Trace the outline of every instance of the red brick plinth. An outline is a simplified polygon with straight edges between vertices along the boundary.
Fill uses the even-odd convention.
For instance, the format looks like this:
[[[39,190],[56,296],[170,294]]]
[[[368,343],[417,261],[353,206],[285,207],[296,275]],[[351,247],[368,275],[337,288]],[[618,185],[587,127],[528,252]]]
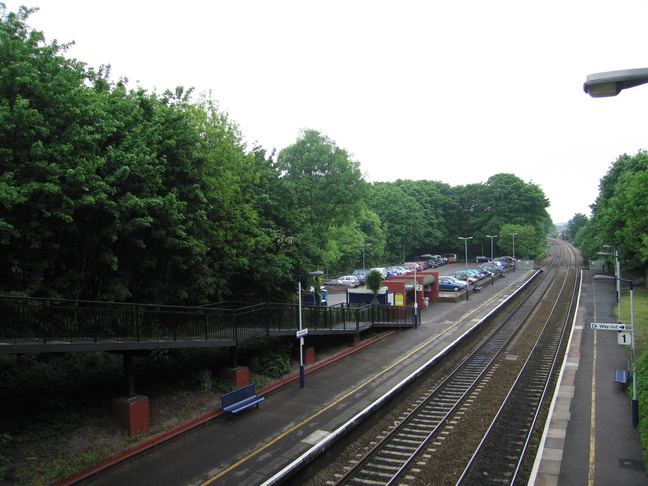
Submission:
[[[126,397],[118,398],[113,401],[112,410],[114,418],[118,421],[119,425],[127,432],[130,437],[142,433],[148,433],[150,430],[149,399],[145,396],[135,396],[133,397]]]
[[[220,372],[221,379],[234,384],[239,387],[243,387],[250,384],[249,377],[249,369],[246,367],[240,366],[238,367],[222,369]]]
[[[315,352],[314,347],[309,347],[304,349],[304,364],[307,365],[315,363]]]

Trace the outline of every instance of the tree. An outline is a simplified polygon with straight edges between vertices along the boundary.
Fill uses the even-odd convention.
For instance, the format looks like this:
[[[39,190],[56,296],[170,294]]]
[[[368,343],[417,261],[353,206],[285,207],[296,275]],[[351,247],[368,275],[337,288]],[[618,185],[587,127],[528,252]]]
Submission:
[[[585,257],[593,259],[596,253],[601,250],[603,244],[611,244],[618,247],[624,269],[629,271],[636,270],[645,271],[648,265],[648,241],[645,230],[648,222],[646,216],[647,205],[645,195],[648,190],[648,154],[643,150],[632,157],[624,154],[615,161],[601,181],[599,187],[599,195],[592,206],[592,217],[587,227],[590,239],[578,238],[578,243]]]
[[[585,215],[581,213],[577,213],[567,224],[567,239],[573,242],[579,230],[587,224],[590,220]]]
[[[191,91],[180,87],[157,96],[141,89],[127,90],[127,81],[110,82],[108,68],[89,69],[82,63],[62,56],[68,46],[45,45],[43,34],[29,29],[25,23],[32,10],[21,8],[18,14],[7,13],[3,5],[0,32],[0,114],[4,129],[0,134],[0,267],[2,291],[34,296],[190,304],[218,300],[230,295],[235,276],[246,273],[258,236],[258,217],[250,189],[254,175],[237,127],[218,111],[210,100],[191,103]]]
[[[371,270],[367,275],[366,279],[367,285],[370,289],[373,295],[372,305],[378,305],[378,297],[381,287],[383,279],[382,274],[377,270]]]
[[[295,205],[291,211],[296,220],[299,233],[296,237],[295,243],[304,257],[314,266],[324,265],[333,269],[339,268],[339,259],[341,255],[356,254],[361,247],[361,241],[352,244],[353,248],[349,248],[349,232],[356,232],[360,240],[360,236],[354,224],[365,210],[365,202],[368,192],[368,187],[360,172],[359,163],[353,160],[347,151],[337,146],[334,141],[314,130],[304,130],[296,143],[282,150],[278,155],[277,167],[284,182],[284,187],[291,193],[287,200]]]
[[[425,220],[423,208],[417,200],[406,193],[396,183],[374,183],[369,203],[369,208],[379,216],[387,235],[385,254],[387,261],[404,261],[420,243],[425,233]]]
[[[508,224],[501,227],[499,233],[499,238],[497,238],[497,245],[503,253],[519,258],[535,258],[541,255],[546,245],[546,238],[542,238],[538,239],[536,230],[533,226],[527,225],[520,225]]]

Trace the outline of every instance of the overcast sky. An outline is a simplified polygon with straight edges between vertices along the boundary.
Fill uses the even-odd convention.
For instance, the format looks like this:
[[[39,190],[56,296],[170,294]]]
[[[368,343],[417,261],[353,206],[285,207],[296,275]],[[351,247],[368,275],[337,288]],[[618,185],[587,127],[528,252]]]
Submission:
[[[647,0],[454,1],[274,0],[95,1],[91,0],[33,0],[38,3],[4,1],[11,12],[21,5],[40,8],[27,23],[46,34],[47,41],[76,42],[67,54],[95,67],[110,63],[113,79],[129,77],[131,87],[141,86],[157,93],[179,85],[195,88],[198,93],[208,92],[239,126],[250,148],[256,144],[278,151],[295,142],[302,128],[317,129],[353,155],[370,181],[392,181],[400,178],[438,180],[454,186],[483,182],[496,173],[512,173],[541,187],[551,203],[549,212],[555,223],[566,222],[579,212],[590,216],[590,206],[597,198],[599,181],[617,157],[648,148],[648,85],[627,90],[616,97],[594,100],[582,91],[587,74],[622,69],[648,67]]]

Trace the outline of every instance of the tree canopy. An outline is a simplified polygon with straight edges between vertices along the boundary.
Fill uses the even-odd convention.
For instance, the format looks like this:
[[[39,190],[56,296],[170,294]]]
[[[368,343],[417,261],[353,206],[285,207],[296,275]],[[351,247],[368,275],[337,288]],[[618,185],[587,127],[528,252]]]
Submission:
[[[574,242],[589,260],[599,259],[598,252],[604,251],[603,244],[617,247],[622,261],[622,267],[626,271],[645,273],[648,268],[648,202],[646,195],[648,188],[648,153],[641,151],[634,156],[622,155],[614,162],[600,182],[598,197],[592,206],[592,218],[585,221],[576,217],[570,222],[569,234],[573,234],[572,225],[577,228]]]
[[[304,129],[293,144],[276,153],[257,146],[248,148],[238,127],[207,94],[198,96],[181,86],[159,93],[129,86],[127,79],[111,80],[109,66],[92,67],[66,56],[69,45],[46,44],[44,34],[29,28],[26,22],[35,9],[23,8],[12,14],[0,3],[0,118],[4,128],[0,136],[0,292],[7,294],[158,303],[199,304],[223,300],[288,300],[294,296],[298,275],[319,269],[328,274],[347,273],[363,265],[384,266],[423,253],[464,252],[460,236],[474,236],[470,254],[481,253],[486,235],[506,231],[512,225],[530,238],[516,242],[516,254],[539,255],[544,245],[548,201],[539,187],[509,174],[495,174],[484,183],[453,187],[439,181],[413,180],[368,183],[361,172],[360,162],[326,135],[314,129]],[[638,199],[640,190],[624,179],[630,200]],[[621,211],[619,204],[610,204],[610,211]]]

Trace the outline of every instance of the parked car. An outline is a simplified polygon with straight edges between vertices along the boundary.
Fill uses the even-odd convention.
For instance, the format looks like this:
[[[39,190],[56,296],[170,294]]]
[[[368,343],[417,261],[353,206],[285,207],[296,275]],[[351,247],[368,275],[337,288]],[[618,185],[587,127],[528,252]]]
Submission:
[[[407,272],[404,267],[396,266],[389,266],[391,267],[387,267],[387,270],[388,276],[392,275],[397,276],[401,276],[406,274]]]
[[[457,258],[457,254],[443,254],[442,256],[447,262],[448,263],[455,263],[459,260]]]
[[[383,279],[386,279],[388,275],[388,273],[385,267],[375,267],[373,268],[372,268],[368,271],[377,271],[380,273],[381,273]]]
[[[479,266],[479,268],[483,269],[491,274],[496,275],[502,273],[503,269],[496,264],[492,262],[487,262],[489,263],[484,263]]]
[[[416,262],[405,262],[404,264],[412,269],[412,271],[416,270],[417,271],[421,271],[424,269]]]
[[[442,276],[438,278],[439,286],[439,291],[450,291],[457,292],[466,289],[466,284],[459,283],[459,280],[449,276]]]
[[[476,263],[479,263],[490,262],[491,260],[492,259],[486,256],[477,256],[475,260]]]
[[[352,275],[356,276],[358,279],[360,283],[360,285],[365,285],[366,283],[366,276],[369,272],[371,270],[365,269],[357,269],[352,272]]]
[[[467,281],[468,283],[473,285],[477,283],[479,280],[477,276],[472,272],[468,270],[461,270],[456,272],[452,275],[453,277],[458,279]]]
[[[504,261],[512,265],[515,263],[515,259],[513,257],[509,256],[501,256],[496,258],[498,260]]]
[[[472,272],[476,275],[479,280],[482,280],[486,278],[490,275],[488,272],[483,269],[477,268],[472,268],[467,270]]]
[[[323,282],[327,285],[340,285],[354,287],[354,288],[360,286],[360,282],[356,275],[346,275],[338,278]]]

